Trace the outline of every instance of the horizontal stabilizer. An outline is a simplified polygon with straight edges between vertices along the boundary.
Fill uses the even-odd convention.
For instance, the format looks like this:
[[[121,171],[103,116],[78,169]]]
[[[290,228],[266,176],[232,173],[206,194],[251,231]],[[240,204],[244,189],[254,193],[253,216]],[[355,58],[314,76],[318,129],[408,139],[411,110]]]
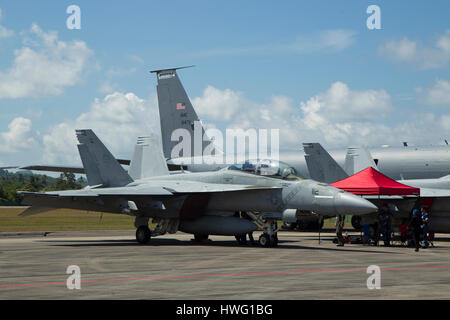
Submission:
[[[32,206],[30,207],[29,207],[20,213],[19,216],[23,217],[44,213],[51,211],[56,209],[54,208],[42,207],[36,206],[38,207]]]

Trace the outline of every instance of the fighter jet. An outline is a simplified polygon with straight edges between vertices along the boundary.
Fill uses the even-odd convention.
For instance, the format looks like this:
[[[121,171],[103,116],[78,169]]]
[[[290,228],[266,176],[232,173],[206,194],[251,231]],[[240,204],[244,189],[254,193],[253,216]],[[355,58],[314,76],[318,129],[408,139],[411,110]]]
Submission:
[[[24,196],[23,204],[32,206],[20,214],[24,216],[43,212],[56,208],[66,208],[123,214],[127,214],[135,217],[136,239],[139,243],[147,243],[154,236],[181,231],[194,234],[197,240],[205,239],[209,235],[242,235],[257,229],[255,223],[234,216],[236,212],[243,211],[249,212],[256,222],[261,224],[264,229],[259,241],[262,246],[276,246],[278,241],[277,234],[278,229],[276,221],[280,219],[297,219],[297,212],[310,212],[319,215],[351,214],[355,215],[366,214],[375,211],[376,207],[364,199],[322,183],[297,177],[295,170],[282,163],[276,165],[272,162],[245,163],[241,165],[233,165],[217,172],[192,173],[178,172],[170,175],[161,149],[155,149],[156,138],[140,138],[136,146],[129,175],[98,138],[92,130],[77,130],[78,148],[87,177],[89,186],[81,190],[56,191],[39,193],[21,192]],[[149,218],[158,225],[153,231],[149,227]]]
[[[446,176],[441,178],[431,179],[397,180],[397,182],[413,187],[420,188],[420,199],[413,201],[409,199],[398,197],[382,197],[370,200],[375,203],[388,202],[396,205],[398,212],[397,217],[403,222],[409,219],[409,214],[412,208],[420,205],[420,203],[429,205],[432,217],[432,221],[430,224],[430,231],[435,232],[450,233],[450,177]],[[306,161],[311,176],[318,181],[329,183],[335,182],[346,178],[369,167],[372,167],[377,170],[379,170],[368,149],[364,147],[354,147],[348,148],[343,169],[319,143],[303,143]],[[356,230],[363,224],[369,223],[377,218],[373,215],[367,215],[363,217],[352,217],[352,224]]]

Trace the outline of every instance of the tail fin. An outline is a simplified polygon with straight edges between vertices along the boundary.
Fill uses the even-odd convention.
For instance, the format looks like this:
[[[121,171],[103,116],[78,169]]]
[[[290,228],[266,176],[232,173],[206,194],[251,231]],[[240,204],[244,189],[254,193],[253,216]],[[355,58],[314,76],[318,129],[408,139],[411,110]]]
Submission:
[[[347,178],[348,176],[342,168],[319,143],[304,143],[303,145],[305,154],[305,158],[310,175],[311,179],[321,182],[330,183],[338,181]]]
[[[345,160],[344,169],[347,174],[352,175],[365,169],[369,167],[373,167],[374,169],[378,170],[377,166],[374,161],[371,155],[369,150],[365,147],[351,147],[348,148]]]
[[[158,82],[157,89],[160,118],[161,132],[164,156],[168,159],[175,157],[192,156],[201,156],[205,148],[211,141],[202,141],[201,150],[195,150],[194,145],[194,125],[197,120],[201,127],[197,130],[203,139],[205,131],[190,101],[176,72],[177,69],[188,68],[186,67],[168,69],[156,70],[150,72],[156,73]],[[179,141],[171,141],[172,133],[177,129],[186,129],[190,134],[191,139],[190,154],[174,155],[170,154]]]
[[[139,137],[130,163],[129,174],[134,180],[146,178],[154,176],[168,175],[169,173],[167,166],[158,137],[155,135],[144,137]]]
[[[102,185],[105,187],[116,187],[123,186],[133,181],[133,180],[99,139],[92,130],[89,129],[85,130],[76,130],[76,134],[79,142],[78,148],[83,165],[85,169],[89,185]]]

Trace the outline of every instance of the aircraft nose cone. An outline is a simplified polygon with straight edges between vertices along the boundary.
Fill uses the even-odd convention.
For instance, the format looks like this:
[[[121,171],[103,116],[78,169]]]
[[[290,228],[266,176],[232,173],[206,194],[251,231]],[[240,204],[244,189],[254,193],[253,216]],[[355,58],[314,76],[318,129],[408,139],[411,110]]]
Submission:
[[[379,209],[375,205],[365,199],[355,195],[346,192],[344,193],[338,193],[335,197],[335,205],[336,209],[340,214],[345,215],[361,215],[375,212]]]

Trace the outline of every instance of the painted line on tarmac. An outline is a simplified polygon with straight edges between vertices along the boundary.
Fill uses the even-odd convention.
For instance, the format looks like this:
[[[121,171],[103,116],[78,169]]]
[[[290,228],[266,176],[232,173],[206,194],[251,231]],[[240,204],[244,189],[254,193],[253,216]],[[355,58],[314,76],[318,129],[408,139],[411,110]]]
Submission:
[[[265,275],[293,274],[312,273],[341,272],[366,271],[368,268],[354,268],[352,269],[335,269],[313,270],[284,271],[261,272],[245,273],[216,274],[198,275],[165,276],[155,277],[124,278],[110,279],[88,280],[80,281],[80,283],[94,283],[128,281],[150,280],[173,279],[201,278],[212,277],[221,277],[242,276]],[[49,282],[45,283],[36,283],[20,284],[0,285],[0,288],[27,287],[38,286],[65,285],[67,282]],[[423,267],[401,267],[379,268],[384,271],[397,270],[412,270],[435,269],[450,269],[450,266],[427,266]]]

